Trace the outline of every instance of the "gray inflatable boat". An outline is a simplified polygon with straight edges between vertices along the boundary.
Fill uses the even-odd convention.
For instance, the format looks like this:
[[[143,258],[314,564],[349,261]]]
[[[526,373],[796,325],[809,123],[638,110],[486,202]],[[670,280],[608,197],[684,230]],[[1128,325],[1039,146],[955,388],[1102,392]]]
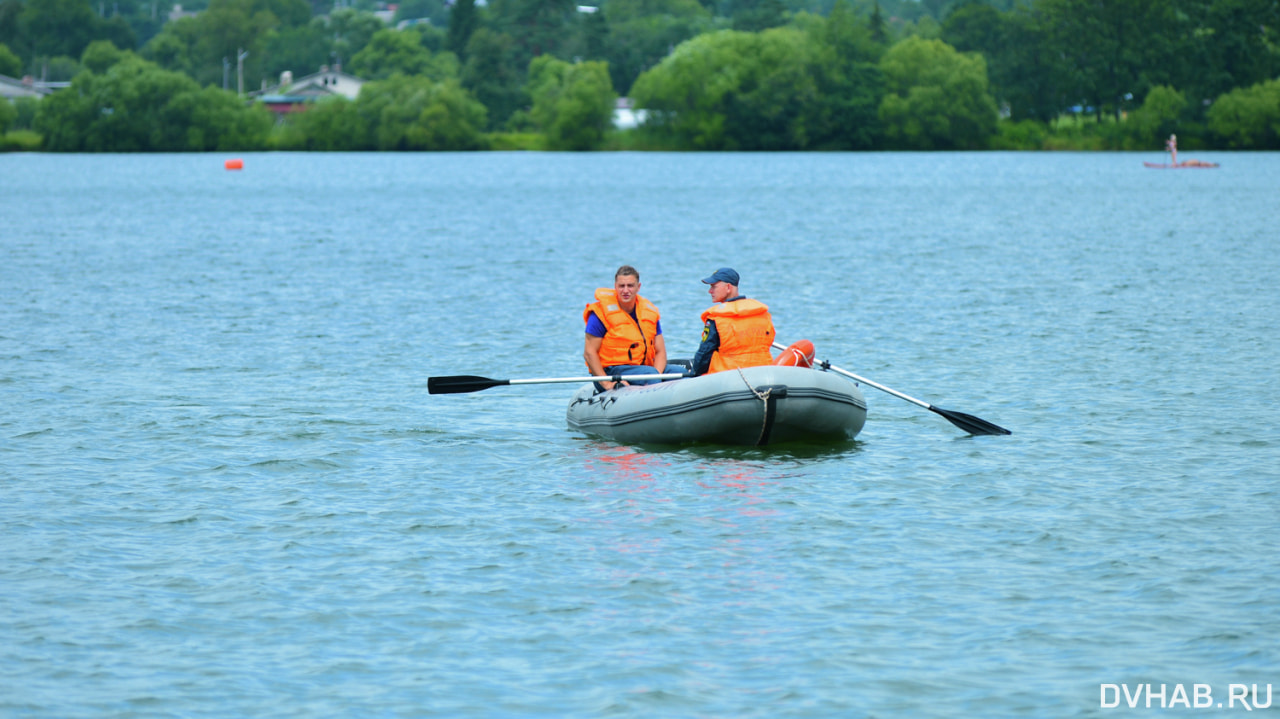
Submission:
[[[575,430],[627,444],[679,444],[696,442],[758,446],[785,442],[847,440],[856,436],[866,421],[866,401],[857,386],[841,377],[815,369],[772,365],[747,368],[641,386],[622,386],[597,394],[593,384],[584,385],[575,395],[567,410],[568,426]]]

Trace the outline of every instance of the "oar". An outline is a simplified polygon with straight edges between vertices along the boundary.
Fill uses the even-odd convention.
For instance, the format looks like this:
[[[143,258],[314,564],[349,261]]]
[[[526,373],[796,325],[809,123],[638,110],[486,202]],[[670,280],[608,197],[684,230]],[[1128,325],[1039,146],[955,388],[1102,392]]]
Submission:
[[[962,430],[972,435],[1010,435],[1011,431],[975,416],[960,412],[940,408],[830,364],[829,361],[823,360],[816,363],[824,370],[828,369],[929,410],[940,415]],[[785,351],[786,347],[778,343],[773,343],[772,347]]]
[[[616,383],[629,380],[634,381],[663,380],[683,378],[684,374],[639,374],[607,376],[570,377],[560,378],[514,379],[492,379],[484,377],[467,375],[432,377],[428,378],[428,394],[470,393],[498,386],[534,384],[567,383],[582,383],[596,381],[611,381]]]

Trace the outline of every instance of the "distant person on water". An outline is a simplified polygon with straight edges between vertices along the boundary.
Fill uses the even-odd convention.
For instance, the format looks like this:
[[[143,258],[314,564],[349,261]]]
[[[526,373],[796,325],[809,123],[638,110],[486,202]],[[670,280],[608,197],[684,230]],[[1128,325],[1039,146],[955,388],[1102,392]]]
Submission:
[[[1171,164],[1176,165],[1178,164],[1177,157],[1177,141],[1176,134],[1172,134],[1166,143],[1166,148],[1171,156]]]
[[[700,345],[692,360],[692,369],[688,374],[694,376],[741,368],[772,364],[770,349],[776,335],[768,307],[762,303],[738,294],[739,273],[725,266],[701,281],[709,286],[709,293],[716,304],[701,314],[704,328]]]
[[[640,284],[639,272],[633,266],[623,265],[616,272],[613,288],[596,289],[594,302],[587,304],[583,314],[585,333],[584,361],[593,376],[622,374],[627,375],[660,374],[666,369],[667,358],[658,308],[639,294]],[[598,390],[612,390],[615,385],[613,381],[596,382]],[[622,383],[648,384],[636,378]]]

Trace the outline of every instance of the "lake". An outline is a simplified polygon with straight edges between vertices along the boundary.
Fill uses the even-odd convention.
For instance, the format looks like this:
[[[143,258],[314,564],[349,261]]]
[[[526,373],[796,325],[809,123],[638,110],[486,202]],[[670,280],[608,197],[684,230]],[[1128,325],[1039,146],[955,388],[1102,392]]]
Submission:
[[[1280,680],[1280,468],[1278,353],[1280,154],[1201,152],[1218,170],[1145,170],[1159,153],[571,154],[246,154],[241,172],[223,170],[228,155],[0,155],[0,714],[17,717],[224,716],[870,717],[1073,716],[1263,708]],[[1011,428],[1009,437],[968,437],[937,415],[866,386],[868,424],[852,443],[769,448],[622,446],[568,431],[564,414],[574,385],[501,387],[471,394],[427,395],[428,376],[470,374],[499,378],[582,377],[582,308],[624,262],[641,270],[642,293],[660,307],[669,354],[691,356],[710,300],[700,279],[724,264],[740,271],[743,293],[769,304],[782,342],[812,339],[819,357],[907,394]]]

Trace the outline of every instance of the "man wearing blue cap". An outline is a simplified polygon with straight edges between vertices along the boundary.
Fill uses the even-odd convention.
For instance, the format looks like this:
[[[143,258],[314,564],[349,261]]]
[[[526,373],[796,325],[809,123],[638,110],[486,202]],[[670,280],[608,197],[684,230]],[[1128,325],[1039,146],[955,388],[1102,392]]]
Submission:
[[[767,306],[760,302],[740,295],[738,290],[739,274],[731,268],[723,267],[701,281],[709,286],[709,293],[716,304],[701,315],[704,325],[701,343],[692,361],[691,375],[695,376],[733,369],[772,364],[770,349],[776,335]]]

